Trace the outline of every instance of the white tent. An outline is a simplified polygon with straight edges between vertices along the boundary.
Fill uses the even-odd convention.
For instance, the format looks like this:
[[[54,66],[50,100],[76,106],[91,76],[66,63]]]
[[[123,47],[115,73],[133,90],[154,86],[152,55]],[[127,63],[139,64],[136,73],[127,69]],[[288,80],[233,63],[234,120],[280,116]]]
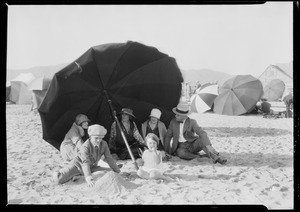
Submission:
[[[31,73],[22,73],[17,76],[17,77],[10,81],[11,87],[10,97],[10,101],[11,101],[17,104],[31,104],[32,101],[31,100],[32,92],[28,89],[28,85],[35,79],[35,76]]]
[[[46,94],[47,91],[50,85],[51,81],[52,80],[47,77],[44,76],[36,78],[28,85],[29,90],[32,90],[32,110],[36,110],[38,108]]]

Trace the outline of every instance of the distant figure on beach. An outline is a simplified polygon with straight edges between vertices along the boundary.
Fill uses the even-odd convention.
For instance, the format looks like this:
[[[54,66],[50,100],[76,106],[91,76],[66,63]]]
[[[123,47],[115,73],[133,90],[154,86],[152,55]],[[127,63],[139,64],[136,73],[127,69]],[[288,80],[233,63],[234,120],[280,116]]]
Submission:
[[[195,91],[201,87],[201,82],[200,84],[199,80],[196,81],[196,86]]]
[[[55,171],[52,176],[52,181],[57,184],[62,184],[72,179],[76,176],[80,175],[84,175],[86,182],[89,187],[94,187],[94,181],[92,176],[92,172],[98,171],[100,170],[104,170],[104,168],[97,165],[102,156],[104,155],[106,161],[111,169],[116,173],[120,173],[120,169],[111,155],[106,141],[102,140],[105,135],[106,135],[107,131],[103,126],[96,124],[88,127],[88,132],[89,138],[81,146],[79,150],[78,154],[69,164],[58,171]]]
[[[212,158],[214,163],[226,164],[227,160],[220,157],[218,152],[213,148],[211,143],[208,137],[206,132],[197,124],[196,120],[189,118],[190,109],[188,103],[181,102],[172,110],[175,114],[175,118],[171,120],[167,132],[165,140],[165,149],[168,153],[172,155],[176,155],[181,158],[186,160],[190,160],[196,158],[201,158],[201,155],[198,153],[202,150],[206,153],[209,158]]]
[[[65,136],[63,141],[60,146],[60,151],[62,158],[66,161],[70,161],[74,159],[78,152],[79,148],[86,139],[87,138],[87,134],[86,130],[88,129],[88,125],[90,121],[86,115],[82,114],[78,114],[75,119],[75,121],[72,125],[70,129]]]
[[[293,108],[293,94],[291,91],[288,95],[283,98],[283,100],[286,106],[286,118],[294,117],[293,116],[293,112],[292,114]]]
[[[258,107],[258,110],[262,112],[263,112],[263,114],[267,115],[272,114],[271,105],[267,100],[268,99],[262,98],[261,99],[261,103]]]
[[[141,127],[142,135],[143,139],[145,139],[148,134],[151,133],[155,134],[159,139],[157,149],[162,152],[163,156],[163,159],[168,159],[171,157],[170,155],[165,153],[164,148],[164,141],[165,135],[167,131],[165,124],[161,121],[160,122],[161,112],[159,109],[155,108],[153,108],[149,116],[149,120],[148,118],[144,123],[143,122]]]
[[[157,179],[172,180],[172,178],[168,177],[163,174],[164,170],[162,160],[162,156],[163,158],[162,152],[157,149],[158,143],[159,143],[159,139],[155,134],[151,133],[150,133],[146,136],[145,141],[147,144],[148,149],[143,152],[142,159],[141,163],[137,172],[137,175],[142,178],[147,179]]]
[[[146,146],[143,139],[138,130],[136,124],[132,119],[136,117],[133,115],[133,111],[129,108],[123,108],[119,114],[117,115],[121,115],[120,123],[122,130],[124,133],[131,150],[135,158],[140,158],[142,153],[142,152]],[[109,147],[112,154],[115,160],[124,160],[129,159],[131,158],[125,143],[122,136],[119,128],[117,125],[116,120],[112,125],[111,127],[109,143]]]

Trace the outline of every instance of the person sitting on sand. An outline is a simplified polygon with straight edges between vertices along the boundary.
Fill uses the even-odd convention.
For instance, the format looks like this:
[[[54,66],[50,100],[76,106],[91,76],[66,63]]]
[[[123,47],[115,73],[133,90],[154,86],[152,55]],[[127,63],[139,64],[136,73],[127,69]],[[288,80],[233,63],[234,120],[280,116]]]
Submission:
[[[172,109],[175,114],[175,118],[171,120],[166,134],[165,143],[165,149],[169,154],[174,155],[176,154],[178,157],[186,160],[190,160],[196,158],[201,158],[201,154],[200,156],[199,153],[202,149],[206,153],[208,157],[213,159],[214,163],[226,164],[227,160],[220,157],[218,152],[213,148],[211,143],[208,137],[206,132],[198,125],[196,120],[189,118],[188,116],[190,112],[189,106],[187,103],[181,102],[176,107]]]
[[[75,121],[72,125],[70,129],[65,136],[63,141],[60,146],[60,151],[62,158],[66,161],[70,161],[76,157],[79,147],[85,142],[84,137],[86,137],[86,132],[84,131],[88,129],[88,125],[90,121],[86,115],[82,114],[78,114],[75,119]]]
[[[159,144],[159,139],[155,134],[151,133],[150,133],[146,136],[145,140],[147,144],[148,149],[143,152],[142,156],[142,160],[140,160],[139,168],[137,172],[137,175],[142,178],[147,179],[158,179],[171,180],[173,179],[164,175],[163,174],[164,171],[162,165],[162,152],[158,150],[157,151],[158,142]]]
[[[167,131],[165,124],[161,121],[160,122],[161,112],[159,109],[155,108],[153,108],[149,116],[149,120],[148,118],[141,126],[142,136],[144,140],[149,133],[154,133],[159,139],[158,145],[157,149],[162,152],[164,161],[172,157],[170,155],[165,153],[164,148],[164,138]]]
[[[286,107],[286,117],[289,118],[293,117],[293,94],[291,91],[288,95],[283,98],[283,102],[285,103]]]
[[[62,184],[70,180],[75,176],[83,174],[87,183],[89,187],[94,187],[94,181],[91,173],[97,171],[105,169],[97,165],[102,156],[104,155],[106,161],[111,169],[116,173],[120,173],[120,169],[111,155],[106,141],[102,140],[108,131],[102,126],[97,124],[95,124],[88,127],[88,132],[89,138],[82,144],[80,148],[77,156],[66,166],[60,170],[53,173],[52,181],[57,184]],[[120,174],[123,175],[123,173]]]
[[[143,139],[138,130],[136,124],[132,119],[136,117],[133,115],[133,111],[129,108],[123,108],[119,114],[117,115],[121,115],[120,122],[120,124],[128,143],[135,158],[140,158],[140,154],[141,155],[143,150],[146,146]],[[131,158],[125,143],[122,136],[121,132],[115,121],[112,125],[111,127],[109,143],[109,148],[111,153],[115,160],[124,160],[129,159]]]
[[[261,103],[259,107],[257,108],[265,115],[273,114],[273,111],[271,109],[271,104],[266,100],[268,99],[262,98],[261,99]]]

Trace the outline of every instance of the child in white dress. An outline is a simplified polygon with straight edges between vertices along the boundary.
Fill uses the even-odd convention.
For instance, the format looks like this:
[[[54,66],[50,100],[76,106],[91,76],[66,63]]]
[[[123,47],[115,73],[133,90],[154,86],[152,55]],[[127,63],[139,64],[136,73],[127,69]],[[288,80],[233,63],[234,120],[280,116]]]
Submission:
[[[171,180],[173,179],[164,175],[164,170],[162,162],[162,152],[157,150],[157,146],[159,141],[159,139],[155,134],[151,133],[149,133],[146,137],[145,139],[148,149],[143,152],[142,157],[142,161],[143,165],[139,167],[139,170],[137,171],[137,175],[142,178],[147,179],[158,179]]]

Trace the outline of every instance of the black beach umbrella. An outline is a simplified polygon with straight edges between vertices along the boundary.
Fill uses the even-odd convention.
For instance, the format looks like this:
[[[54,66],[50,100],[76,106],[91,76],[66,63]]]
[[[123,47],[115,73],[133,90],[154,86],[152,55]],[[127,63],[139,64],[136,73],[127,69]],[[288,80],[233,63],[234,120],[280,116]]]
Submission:
[[[181,84],[183,81],[182,75],[174,58],[170,57],[166,54],[162,53],[153,47],[147,46],[137,42],[129,41],[125,43],[117,43],[105,44],[92,47],[76,60],[55,74],[45,97],[38,110],[41,118],[43,133],[43,139],[58,149],[66,133],[69,129],[74,121],[76,115],[80,113],[88,116],[92,124],[99,124],[104,126],[109,131],[103,140],[108,141],[109,137],[111,124],[115,121],[115,111],[119,112],[122,108],[127,107],[132,108],[136,118],[135,122],[140,126],[141,122],[147,119],[152,108],[159,108],[162,112],[161,121],[168,125],[173,115],[172,108],[178,104],[181,94]]]

